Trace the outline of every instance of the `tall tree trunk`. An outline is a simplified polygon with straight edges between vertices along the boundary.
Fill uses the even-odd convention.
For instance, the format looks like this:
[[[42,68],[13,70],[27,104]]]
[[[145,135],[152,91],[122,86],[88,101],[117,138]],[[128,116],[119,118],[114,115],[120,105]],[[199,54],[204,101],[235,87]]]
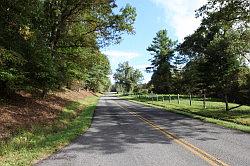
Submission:
[[[228,95],[226,93],[224,97],[225,97],[226,112],[227,111],[229,111],[228,99]]]
[[[6,83],[0,80],[0,93],[1,97],[3,95],[5,95],[6,91]]]
[[[46,97],[48,93],[48,89],[43,89],[42,92],[42,98],[46,98]]]
[[[204,92],[203,97],[203,108],[206,109],[206,96]]]
[[[0,81],[0,97],[3,96],[11,97],[15,92],[15,90],[11,89],[8,87],[6,82],[4,81]]]
[[[192,104],[192,95],[190,93],[189,98],[189,103],[191,107]]]

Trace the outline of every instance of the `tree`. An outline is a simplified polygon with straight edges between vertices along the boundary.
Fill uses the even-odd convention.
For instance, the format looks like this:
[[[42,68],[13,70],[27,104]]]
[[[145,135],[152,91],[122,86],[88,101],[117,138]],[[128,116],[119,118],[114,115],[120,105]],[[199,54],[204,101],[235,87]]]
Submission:
[[[110,84],[110,80],[108,76],[111,72],[110,65],[108,58],[105,55],[101,54],[96,57],[97,58],[98,58],[88,71],[87,73],[88,73],[85,86],[95,92],[101,92],[106,91],[108,90],[111,83]]]
[[[182,82],[183,92],[185,93],[196,94],[200,94],[201,92],[201,90],[203,90],[205,86],[204,86],[202,81],[201,80],[203,77],[203,72],[199,72],[203,69],[198,67],[201,67],[202,59],[193,59],[193,60],[187,63],[184,67],[181,73],[182,77]]]
[[[137,69],[132,68],[134,67],[129,66],[129,62],[119,63],[117,70],[116,68],[116,73],[114,74],[114,78],[117,86],[117,90],[122,92],[126,92],[128,93],[133,91],[134,89],[142,79],[143,77],[142,73]]]
[[[168,93],[170,92],[171,82],[171,70],[173,67],[170,63],[171,58],[174,56],[174,51],[176,43],[176,42],[171,40],[167,35],[167,31],[165,30],[159,30],[161,31],[157,32],[156,36],[153,40],[151,45],[147,48],[147,52],[148,50],[154,58],[150,59],[152,67],[147,68],[149,71],[149,69],[153,71],[153,75],[152,75],[150,83],[154,86],[154,91],[157,93]]]
[[[106,59],[100,54],[99,48],[115,43],[120,43],[123,33],[133,34],[134,30],[133,26],[136,15],[135,9],[128,4],[117,12],[113,12],[117,7],[115,0],[108,1],[106,0],[60,0],[56,1],[50,0],[29,0],[25,1],[21,0],[4,0],[0,7],[0,65],[0,90],[5,93],[10,90],[19,90],[24,89],[38,92],[42,92],[43,96],[48,92],[69,84],[72,82],[79,82],[88,81],[83,85],[90,86],[89,89],[102,89],[100,84],[107,84],[108,80],[103,82],[104,76],[100,76],[101,73],[106,74],[106,70],[108,63],[103,66],[101,62],[106,63]],[[102,81],[98,80],[95,86],[93,81],[100,78]]]
[[[245,1],[214,0],[210,0],[207,4],[201,7],[196,14],[203,17],[200,27],[195,32],[195,33],[185,38],[185,40],[179,47],[180,53],[190,56],[191,60],[190,65],[194,64],[199,78],[197,84],[201,85],[200,89],[211,93],[212,95],[217,96],[224,95],[226,106],[226,110],[229,110],[228,105],[228,97],[234,98],[233,96],[229,96],[237,83],[237,77],[239,74],[239,68],[243,65],[239,59],[245,58],[250,49],[249,38],[250,40],[249,25],[250,14],[249,2]]]

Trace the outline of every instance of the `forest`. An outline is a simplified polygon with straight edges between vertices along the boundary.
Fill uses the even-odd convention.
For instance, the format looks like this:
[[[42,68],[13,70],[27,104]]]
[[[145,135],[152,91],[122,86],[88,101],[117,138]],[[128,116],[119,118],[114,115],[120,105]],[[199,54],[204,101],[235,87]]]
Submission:
[[[108,46],[112,44],[117,44],[121,41],[123,33],[134,34],[134,29],[133,25],[135,20],[136,14],[135,8],[129,5],[119,9],[114,0],[100,0],[96,1],[92,0],[60,0],[56,1],[52,0],[2,0],[0,7],[0,94],[11,96],[14,93],[23,90],[44,97],[50,92],[66,87],[75,89],[80,88],[84,88],[96,92],[107,91],[111,83],[107,75],[111,73],[110,64],[107,56],[101,53],[100,49]],[[116,8],[119,12],[113,12]]]

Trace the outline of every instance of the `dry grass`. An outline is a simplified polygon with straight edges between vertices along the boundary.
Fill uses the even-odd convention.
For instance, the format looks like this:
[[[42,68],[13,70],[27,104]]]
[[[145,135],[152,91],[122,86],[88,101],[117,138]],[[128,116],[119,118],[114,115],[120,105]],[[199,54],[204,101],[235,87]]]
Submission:
[[[0,102],[0,140],[7,139],[11,136],[15,134],[20,129],[31,129],[35,125],[39,125],[52,124],[58,117],[61,113],[63,108],[67,105],[73,101],[80,100],[78,99],[83,99],[88,96],[93,96],[93,93],[82,90],[78,92],[74,91],[66,90],[62,92],[57,92],[49,95],[46,99],[37,98],[33,98],[29,93],[21,92],[17,94],[11,98],[7,99],[2,99]]]
[[[99,97],[95,96],[90,96],[80,100],[70,102],[67,106],[62,109],[53,123],[44,125],[39,124],[37,125],[33,124],[31,129],[21,129],[5,141],[0,142],[0,165],[3,166],[32,165],[43,158],[57,151],[69,143],[78,136],[86,131],[89,127],[92,121],[93,114],[98,101]]]

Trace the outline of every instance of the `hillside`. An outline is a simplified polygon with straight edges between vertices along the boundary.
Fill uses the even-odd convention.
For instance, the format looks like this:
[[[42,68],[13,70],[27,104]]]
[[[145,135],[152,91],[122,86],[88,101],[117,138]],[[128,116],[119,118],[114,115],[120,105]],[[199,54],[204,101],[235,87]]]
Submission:
[[[0,139],[6,139],[11,135],[16,133],[20,129],[28,129],[33,127],[31,126],[41,125],[45,125],[52,124],[56,120],[58,116],[62,111],[63,108],[71,102],[77,100],[82,99],[88,96],[92,96],[94,94],[91,92],[82,90],[78,92],[74,91],[66,90],[62,92],[57,92],[48,95],[47,99],[37,98],[32,98],[30,93],[21,92],[14,96],[10,99],[1,99],[0,108]]]

